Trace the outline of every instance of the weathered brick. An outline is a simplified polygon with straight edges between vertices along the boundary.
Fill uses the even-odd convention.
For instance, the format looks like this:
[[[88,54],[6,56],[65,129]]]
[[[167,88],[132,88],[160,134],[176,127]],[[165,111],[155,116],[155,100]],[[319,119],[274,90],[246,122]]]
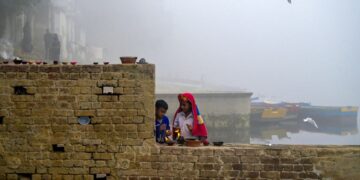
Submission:
[[[58,167],[52,167],[50,168],[49,169],[49,173],[52,174],[66,174],[70,171],[69,170],[68,168]]]
[[[74,153],[73,159],[85,160],[90,159],[91,159],[92,155],[91,153],[76,153],[75,155]]]
[[[179,162],[197,162],[198,160],[198,156],[188,155],[178,155],[178,157],[177,157]]]
[[[263,157],[262,159],[261,157],[261,163],[266,164],[279,164],[279,162],[280,162],[278,158],[267,157]]]
[[[69,168],[69,174],[88,174],[89,172],[89,168],[80,168],[72,167],[74,168]]]
[[[133,116],[137,114],[135,112],[131,113],[132,112],[127,112],[127,114],[132,113],[129,115],[134,117],[124,117],[122,122],[125,124],[140,124],[144,122],[144,117],[139,116],[135,116],[135,117]]]
[[[260,161],[258,157],[254,156],[241,156],[240,161],[244,163],[258,163]]]
[[[96,111],[94,110],[76,110],[75,112],[75,116],[79,117],[80,116],[87,116],[92,117],[96,116]]]
[[[280,174],[280,178],[283,179],[297,179],[298,178],[298,174],[293,172],[281,172]]]
[[[303,170],[303,166],[301,165],[294,165],[293,168],[294,171],[302,171]]]
[[[296,164],[295,159],[291,158],[281,158],[280,161],[282,164]]]
[[[58,87],[72,87],[77,86],[78,81],[70,80],[59,80],[55,82],[55,86]]]
[[[97,131],[102,131],[109,132],[113,131],[114,127],[112,124],[95,124],[94,126],[94,130]]]
[[[260,175],[261,178],[266,178],[275,179],[279,179],[280,177],[280,172],[272,171],[268,171],[264,172],[261,172]]]
[[[220,159],[223,163],[239,163],[240,162],[239,157],[233,156],[221,156]]]
[[[18,180],[18,175],[16,174],[7,174],[7,179],[10,180]]]
[[[32,180],[41,180],[41,175],[39,174],[33,174],[32,176]]]
[[[102,66],[85,65],[83,65],[82,68],[82,72],[97,73],[103,72],[102,71]]]
[[[235,150],[233,149],[215,149],[214,151],[214,155],[221,155],[230,156],[234,156],[235,154]]]
[[[221,166],[218,164],[211,164],[205,163],[207,164],[197,163],[195,169],[204,170],[220,170]]]
[[[93,159],[98,160],[96,159],[103,160],[109,160],[114,158],[114,157],[112,153],[94,153],[93,155]]]
[[[224,171],[220,171],[220,176],[226,179],[231,178],[236,178],[240,175],[240,171],[230,170],[226,170]]]
[[[193,154],[195,155],[204,156],[213,156],[214,154],[214,150],[212,149],[195,149]]]
[[[219,177],[218,176],[219,172],[215,170],[201,170],[200,173],[200,177],[213,178]]]
[[[84,175],[84,180],[94,180],[94,176],[92,175]]]
[[[258,178],[259,176],[259,172],[253,171],[244,171],[240,174],[243,174],[241,176],[245,178]]]
[[[299,178],[308,178],[315,179],[319,179],[319,177],[316,173],[312,172],[304,172],[299,174]]]
[[[61,72],[66,73],[70,73],[81,72],[81,66],[61,66]]]
[[[72,96],[68,95],[69,96],[58,96],[58,101],[75,102],[76,98],[76,96]]]
[[[242,169],[248,171],[260,171],[264,170],[263,165],[259,164],[247,163],[243,163],[242,165]]]
[[[72,175],[63,175],[63,180],[73,180],[74,176]]]
[[[98,97],[98,101],[103,102],[117,102],[118,100],[118,96],[116,95],[99,95]]]
[[[110,168],[103,167],[101,168],[90,168],[90,174],[109,174],[111,172]]]
[[[280,171],[293,171],[293,165],[283,164],[278,164],[280,165],[275,165],[274,168],[275,170]]]
[[[60,73],[61,69],[60,71],[60,66],[39,66],[38,68],[38,72],[53,73]]]
[[[0,68],[0,72],[6,72],[4,73],[9,72],[28,72],[29,70],[29,66],[13,65],[1,65]]]

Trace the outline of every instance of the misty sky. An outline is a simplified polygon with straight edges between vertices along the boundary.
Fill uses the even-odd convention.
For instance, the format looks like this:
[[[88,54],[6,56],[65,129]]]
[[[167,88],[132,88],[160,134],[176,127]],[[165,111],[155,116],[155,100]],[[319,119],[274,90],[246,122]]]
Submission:
[[[286,0],[107,0],[77,0],[77,5],[82,15],[79,19],[88,34],[88,45],[103,47],[106,49],[107,58],[113,62],[119,62],[118,56],[133,55],[145,58],[152,63],[156,63],[157,77],[172,77],[199,80],[203,77],[206,82],[221,85],[231,86],[251,91],[255,93],[274,97],[281,100],[300,101],[310,102],[321,105],[360,105],[360,0],[293,0],[293,4],[288,4]]]

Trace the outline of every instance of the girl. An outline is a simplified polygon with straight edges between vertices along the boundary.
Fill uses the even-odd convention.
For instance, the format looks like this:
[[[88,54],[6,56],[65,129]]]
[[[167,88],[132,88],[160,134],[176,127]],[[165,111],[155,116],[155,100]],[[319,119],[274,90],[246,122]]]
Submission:
[[[181,135],[183,137],[186,139],[199,139],[204,145],[208,145],[209,144],[207,140],[207,130],[204,121],[201,116],[197,106],[195,100],[194,96],[190,93],[184,93],[178,95],[178,98],[180,105],[174,116],[173,125],[173,132],[175,132],[175,129],[178,128],[180,129]]]

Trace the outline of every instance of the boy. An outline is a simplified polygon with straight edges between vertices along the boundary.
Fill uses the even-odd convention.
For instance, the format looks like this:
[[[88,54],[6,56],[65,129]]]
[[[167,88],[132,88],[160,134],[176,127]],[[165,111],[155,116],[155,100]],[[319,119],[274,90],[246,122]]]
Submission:
[[[168,109],[168,104],[163,100],[158,100],[155,105],[156,107],[156,111],[155,128],[155,132],[156,142],[160,143],[164,143],[165,141],[165,137],[169,135],[167,131],[171,130],[170,129],[168,117],[165,115]]]
[[[207,130],[204,121],[201,116],[197,106],[195,100],[194,96],[190,93],[184,93],[178,95],[178,99],[180,104],[180,106],[176,112],[174,117],[173,126],[175,129],[178,128],[180,129],[180,133],[182,137],[186,140],[187,139],[197,139],[201,140],[204,145],[208,145],[209,144],[207,140]]]

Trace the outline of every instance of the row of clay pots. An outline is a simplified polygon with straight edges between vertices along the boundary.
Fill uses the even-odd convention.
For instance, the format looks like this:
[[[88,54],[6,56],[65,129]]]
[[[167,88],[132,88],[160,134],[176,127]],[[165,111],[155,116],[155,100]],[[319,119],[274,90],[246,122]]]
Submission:
[[[15,64],[38,64],[36,65],[44,64],[44,65],[48,64],[47,62],[39,61],[35,61],[37,62],[31,61],[22,60],[19,58],[17,58],[13,60],[14,65]],[[135,64],[137,59],[137,57],[120,57],[122,64]],[[145,59],[141,59],[140,64],[144,64],[146,63]],[[71,61],[70,64],[75,65],[78,63],[75,61]],[[5,60],[0,63],[7,64],[10,62]],[[54,66],[55,65],[59,64],[59,61],[53,61]],[[104,61],[103,64],[106,65],[110,64],[110,62]],[[69,62],[61,62],[61,64],[65,65],[69,64]],[[94,65],[98,65],[100,63],[96,62],[93,62]]]

